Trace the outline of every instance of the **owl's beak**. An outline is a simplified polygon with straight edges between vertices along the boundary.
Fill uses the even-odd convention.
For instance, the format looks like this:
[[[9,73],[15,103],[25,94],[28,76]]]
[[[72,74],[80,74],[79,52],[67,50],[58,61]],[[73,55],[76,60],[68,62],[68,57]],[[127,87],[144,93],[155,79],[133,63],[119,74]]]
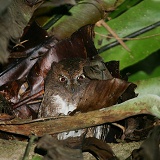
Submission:
[[[76,89],[76,84],[71,84],[69,88],[67,89],[69,89],[71,93],[75,93]]]
[[[77,82],[73,81],[71,81],[70,85],[69,83],[67,88],[71,94],[75,93],[77,90]]]

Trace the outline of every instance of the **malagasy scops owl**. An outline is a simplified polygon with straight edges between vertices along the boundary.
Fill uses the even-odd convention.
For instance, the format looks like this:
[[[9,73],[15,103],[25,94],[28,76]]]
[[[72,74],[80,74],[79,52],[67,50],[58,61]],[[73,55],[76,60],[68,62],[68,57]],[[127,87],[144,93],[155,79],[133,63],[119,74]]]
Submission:
[[[45,92],[42,103],[40,107],[38,117],[46,117],[63,115],[67,115],[74,110],[75,110],[87,85],[88,85],[91,80],[85,76],[83,68],[89,65],[89,60],[87,59],[75,58],[69,58],[71,59],[66,59],[59,62],[58,63],[54,62],[49,72],[45,81]],[[58,134],[58,139],[65,139],[71,136],[72,137],[80,136],[84,131],[83,130],[79,130],[77,131],[71,131],[67,133],[66,132],[64,133]]]

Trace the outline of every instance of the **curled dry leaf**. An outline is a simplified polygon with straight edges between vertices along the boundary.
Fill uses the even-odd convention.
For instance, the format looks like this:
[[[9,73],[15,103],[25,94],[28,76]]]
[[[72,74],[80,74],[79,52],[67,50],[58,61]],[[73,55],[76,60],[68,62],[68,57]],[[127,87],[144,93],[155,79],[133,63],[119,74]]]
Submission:
[[[17,80],[10,82],[6,83],[6,84],[0,87],[0,92],[3,96],[4,95],[5,98],[12,103],[17,103],[19,100],[18,94],[22,85],[26,80],[24,79],[20,79],[22,80]]]
[[[22,40],[28,39],[29,37],[29,41],[28,41],[24,44],[27,49],[28,50],[21,51],[28,57],[22,58],[17,62],[12,64],[5,70],[1,73],[0,85],[6,88],[5,86],[8,85],[14,84],[14,81],[20,81],[26,77],[27,77],[27,81],[29,86],[30,91],[28,90],[27,89],[27,94],[23,93],[27,96],[32,96],[40,91],[44,90],[44,81],[45,77],[51,66],[52,62],[57,62],[65,58],[74,57],[80,57],[84,58],[93,56],[97,54],[97,51],[92,40],[94,35],[93,29],[95,25],[88,25],[81,28],[72,35],[71,37],[58,42],[55,37],[50,37],[46,38],[46,35],[42,29],[35,27],[34,23],[31,28],[26,33],[23,37]],[[39,45],[35,44],[34,48],[30,43],[34,42],[34,39],[32,39],[33,30],[38,32],[41,36],[40,38],[42,41]],[[24,97],[21,97],[15,101],[16,105],[17,106],[21,106],[17,104],[17,103],[22,101],[25,97],[25,102],[27,97],[22,96]],[[5,95],[11,98],[9,89],[5,89]],[[18,112],[25,113],[26,113],[26,109],[23,112],[23,107],[20,108]],[[18,90],[14,93],[14,97],[18,97]],[[17,87],[19,88],[22,86],[20,85]],[[36,108],[40,105],[38,103],[38,105]],[[17,115],[21,115],[23,114],[19,114]]]
[[[140,148],[133,151],[131,156],[132,158],[130,159],[135,160],[139,159],[152,160],[156,160],[160,158],[160,126],[155,126],[153,130],[149,133],[148,137],[142,144]]]
[[[76,110],[77,111],[86,112],[99,109],[106,107],[108,107],[117,103],[119,98],[126,90],[132,83],[127,82],[123,80],[116,78],[111,78],[113,79],[103,80],[94,80],[90,82],[85,91],[80,101]]]
[[[82,150],[83,151],[88,151],[92,153],[99,159],[103,160],[107,160],[111,159],[114,160],[118,160],[114,153],[108,144],[104,142],[101,140],[97,139],[93,137],[89,137],[89,138],[84,139]]]
[[[88,56],[92,56],[97,54],[97,52],[94,45],[92,40],[93,38],[93,30],[94,26],[92,25],[88,25],[81,28],[77,31],[71,35],[71,37],[58,42],[57,43],[52,45],[50,41],[47,46],[51,45],[50,50],[49,50],[41,57],[39,59],[32,69],[28,76],[28,80],[31,90],[31,95],[38,92],[43,89],[44,85],[44,80],[47,74],[51,67],[51,64],[54,62],[58,62],[66,58],[80,57],[85,58]],[[56,38],[52,37],[53,40]]]
[[[66,146],[64,145],[66,144],[62,142],[64,141],[59,141],[56,139],[48,135],[46,135],[42,137],[39,141],[36,147],[36,152],[42,154],[42,152],[44,156],[44,160],[56,159],[57,160],[83,160],[83,156],[81,150],[79,149],[73,149],[69,148]]]
[[[84,68],[83,68],[85,76],[86,76],[91,79],[104,80],[111,79],[112,77],[111,73],[110,73],[105,65],[105,64],[100,56],[96,55],[98,56],[92,57],[93,58],[89,61],[89,65],[88,66],[84,66]]]
[[[11,108],[11,106],[10,106],[8,101],[0,94],[0,118],[1,122],[3,120],[10,120],[14,118],[15,117]]]

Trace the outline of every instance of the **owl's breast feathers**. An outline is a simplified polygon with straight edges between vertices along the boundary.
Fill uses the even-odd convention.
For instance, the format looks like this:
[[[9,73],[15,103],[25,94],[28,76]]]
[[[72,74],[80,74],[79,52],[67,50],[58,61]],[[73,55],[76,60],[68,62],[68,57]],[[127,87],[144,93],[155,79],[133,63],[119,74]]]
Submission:
[[[65,99],[59,95],[52,95],[52,99],[51,104],[52,102],[55,106],[56,105],[55,115],[56,114],[61,114],[68,115],[68,113],[76,109],[77,108],[77,104],[73,101],[70,102]]]

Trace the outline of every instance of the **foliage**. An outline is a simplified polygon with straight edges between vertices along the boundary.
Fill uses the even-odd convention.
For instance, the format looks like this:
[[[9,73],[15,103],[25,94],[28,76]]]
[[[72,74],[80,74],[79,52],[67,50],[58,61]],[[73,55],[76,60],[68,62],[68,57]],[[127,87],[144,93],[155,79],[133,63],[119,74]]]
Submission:
[[[139,1],[139,3],[133,6],[128,8],[124,13],[120,14],[113,18],[109,21],[107,23],[118,35],[123,41],[123,38],[130,51],[125,50],[121,45],[113,46],[108,47],[113,42],[115,42],[115,40],[110,34],[105,28],[101,27],[95,27],[95,32],[97,33],[95,39],[95,44],[105,61],[114,60],[120,60],[120,68],[123,69],[127,67],[135,64],[146,58],[148,56],[159,50],[160,46],[159,40],[160,40],[160,32],[159,23],[160,19],[158,15],[160,8],[160,2],[153,0],[142,0],[144,1]],[[137,80],[144,79],[150,76],[145,73],[139,67],[139,74],[133,75],[132,76],[131,80]],[[150,77],[159,76],[158,75],[158,67],[154,72]],[[119,12],[118,7],[111,15],[111,16]],[[128,2],[128,6],[131,2],[131,0],[129,3],[127,0],[124,2]],[[130,73],[132,73],[132,68],[130,68]],[[126,4],[122,4],[119,8],[123,6]],[[158,59],[154,58],[155,62]],[[153,66],[150,64],[150,68]],[[128,39],[124,38],[128,37]]]
[[[50,5],[39,6],[38,1],[32,1],[32,7],[36,4],[38,8],[34,13],[28,11],[29,15],[29,24],[33,24],[32,22],[36,21],[42,28],[48,30],[44,34],[42,39],[47,43],[41,43],[37,40],[38,44],[34,49],[30,46],[34,50],[23,52],[28,56],[25,60],[20,58],[19,63],[23,71],[26,70],[25,75],[17,71],[11,73],[14,75],[6,74],[1,74],[1,84],[6,84],[0,89],[7,92],[8,90],[10,100],[13,99],[13,110],[19,107],[16,103],[18,102],[19,98],[18,94],[22,84],[27,81],[24,77],[27,77],[28,82],[31,82],[32,88],[30,86],[31,96],[36,92],[42,91],[44,86],[43,81],[46,75],[44,75],[50,68],[51,62],[55,61],[50,59],[48,67],[47,64],[47,60],[39,58],[39,51],[40,52],[49,54],[51,47],[54,51],[51,53],[55,53],[57,43],[61,45],[62,40],[68,38],[68,46],[74,46],[74,36],[71,36],[74,33],[80,28],[88,24],[96,24],[94,29],[95,33],[94,44],[100,55],[104,60],[106,62],[115,60],[120,62],[120,68],[123,74],[128,72],[130,73],[129,80],[134,81],[138,86],[136,90],[138,97],[127,101],[118,105],[100,111],[82,114],[82,120],[85,120],[85,126],[82,125],[81,128],[88,127],[99,124],[106,123],[101,117],[97,117],[98,122],[94,121],[96,114],[102,116],[99,112],[103,113],[105,117],[108,113],[108,122],[112,122],[124,119],[130,116],[141,114],[150,114],[159,118],[160,91],[159,87],[160,77],[159,55],[160,47],[160,19],[159,14],[160,6],[160,2],[156,0],[137,0],[133,1],[127,0],[80,0],[75,3],[75,1],[70,1],[68,6],[68,2],[67,0],[62,4],[56,4],[51,1]],[[7,126],[10,132],[15,129],[19,133],[17,127],[21,125],[25,127],[20,134],[26,131],[28,136],[30,132],[34,128],[31,122],[31,130],[28,126],[30,126],[25,122],[28,125],[19,124],[9,125],[9,126],[1,124],[1,129],[6,130]],[[4,28],[1,27],[0,33],[5,37],[5,47],[1,44],[0,44],[7,52],[6,43],[13,38],[17,38],[17,35],[13,37],[13,33],[9,34],[9,30],[3,33]],[[0,19],[3,15],[2,12],[9,9],[7,8],[0,8]],[[113,119],[112,114],[115,115],[116,108],[120,114],[116,115],[117,119]],[[20,27],[19,33],[27,22],[28,24],[28,18]],[[83,116],[85,116],[89,114],[88,119],[93,121],[87,123],[87,122]],[[41,67],[44,61],[45,61],[48,68],[37,68]],[[14,92],[10,91],[9,92],[10,87],[15,87],[18,86]],[[12,22],[18,21],[16,15],[12,17]],[[13,83],[9,87],[8,83],[12,77]],[[25,4],[22,1],[22,11],[26,8]],[[5,62],[6,58],[3,54],[1,62]],[[64,127],[68,131],[68,126],[65,123]],[[63,125],[61,130],[56,132],[65,131]],[[17,49],[17,44],[16,47],[12,47],[12,51]],[[45,38],[48,36],[54,36],[49,39]],[[63,123],[59,123],[55,125],[56,129],[58,125]],[[25,96],[22,96],[22,100],[25,100]],[[25,12],[22,12],[23,16],[25,17]],[[8,26],[7,20],[6,24],[2,26]],[[34,85],[38,86],[36,91]],[[80,129],[76,127],[69,129]],[[100,23],[102,18],[104,23]],[[12,69],[17,69],[16,65]],[[23,82],[21,82],[21,77],[23,77]],[[38,83],[42,83],[39,88]],[[146,68],[141,67],[145,64]],[[73,122],[75,122],[75,117],[69,117],[74,118]],[[47,45],[48,41],[51,46]],[[52,125],[48,125],[50,130],[51,126]],[[57,130],[52,127],[53,131]],[[16,78],[16,74],[20,76]],[[33,57],[38,57],[38,58],[33,59]],[[79,122],[77,127],[80,127]],[[35,56],[31,55],[32,52]],[[34,82],[31,80],[36,79]],[[12,115],[8,118],[11,119]],[[41,96],[44,93],[40,93]],[[39,131],[43,131],[36,128]],[[24,64],[20,63],[23,61]]]
[[[126,44],[130,51],[128,51],[116,41],[115,37],[112,36],[108,30],[102,26],[100,27],[96,25],[95,28],[95,37],[94,42],[97,49],[100,54],[103,58],[105,62],[112,60],[116,60],[120,61],[120,67],[122,71],[125,69],[124,74],[126,71],[132,74],[130,80],[133,81],[155,77],[160,75],[158,71],[158,65],[156,70],[154,65],[153,67],[154,62],[144,70],[141,64],[139,69],[134,69],[136,64],[144,60],[149,56],[154,54],[154,52],[159,52],[160,44],[159,42],[160,38],[159,31],[160,33],[160,27],[159,29],[160,21],[159,13],[160,7],[160,2],[156,0],[143,0],[129,1],[131,0],[119,1],[117,2],[113,0],[91,1],[85,0],[81,0],[74,6],[70,8],[69,13],[72,15],[62,15],[57,18],[55,14],[53,16],[46,18],[46,22],[42,21],[42,17],[38,18],[38,22],[45,28],[47,26],[50,35],[54,35],[60,39],[70,36],[72,33],[85,24],[94,23],[104,17],[106,20],[106,22],[110,27]],[[148,73],[148,68],[152,69],[151,73]],[[153,61],[158,61],[156,56]],[[130,66],[134,66],[129,68],[131,70],[126,70]],[[105,9],[105,15],[103,12]]]

